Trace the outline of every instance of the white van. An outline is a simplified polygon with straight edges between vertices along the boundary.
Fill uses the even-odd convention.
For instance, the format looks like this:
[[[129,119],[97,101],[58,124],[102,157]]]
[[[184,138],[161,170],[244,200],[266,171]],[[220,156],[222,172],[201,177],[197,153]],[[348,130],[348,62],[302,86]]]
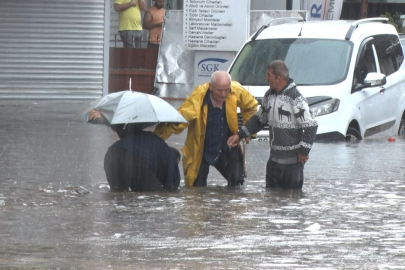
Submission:
[[[290,76],[295,82],[299,91],[305,96],[318,122],[317,140],[340,140],[353,138],[360,139],[394,127],[398,134],[404,134],[405,120],[405,68],[403,64],[404,56],[396,29],[384,18],[374,18],[355,21],[314,21],[306,22],[301,19],[289,18],[287,22],[273,26],[265,25],[250,38],[238,53],[229,70],[233,80],[238,81],[256,97],[260,104],[262,98],[270,86],[265,79],[267,65],[274,60],[284,60],[290,70]],[[257,136],[269,136],[268,131],[262,130]]]

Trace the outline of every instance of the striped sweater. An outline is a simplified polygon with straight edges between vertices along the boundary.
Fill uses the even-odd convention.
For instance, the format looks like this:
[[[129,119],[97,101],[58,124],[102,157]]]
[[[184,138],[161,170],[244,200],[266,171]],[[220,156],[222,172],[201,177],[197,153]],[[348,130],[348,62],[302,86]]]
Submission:
[[[285,88],[281,90],[278,94],[273,90],[268,90],[264,96],[262,105],[256,114],[249,119],[246,123],[238,132],[240,138],[248,137],[260,131],[266,124],[269,125],[270,157],[272,160],[281,164],[291,164],[297,162],[297,153],[307,156],[310,151],[315,138],[318,126],[317,122],[310,110],[306,100],[297,89],[295,84],[291,78]]]

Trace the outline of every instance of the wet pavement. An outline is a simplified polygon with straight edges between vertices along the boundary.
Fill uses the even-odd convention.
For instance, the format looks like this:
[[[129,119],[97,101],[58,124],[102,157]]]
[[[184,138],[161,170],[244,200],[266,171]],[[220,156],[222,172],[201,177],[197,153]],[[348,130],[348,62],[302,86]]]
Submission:
[[[103,160],[106,150],[118,138],[107,126],[87,124],[80,121],[81,115],[89,105],[89,101],[0,100],[0,134],[1,144],[0,167],[0,269],[404,269],[405,261],[405,207],[405,139],[396,137],[396,142],[391,143],[386,140],[395,131],[389,131],[356,143],[315,143],[306,168],[303,191],[266,190],[264,186],[265,166],[269,151],[268,142],[255,140],[247,146],[247,161],[248,175],[245,186],[238,188],[226,188],[226,182],[215,169],[211,170],[207,188],[185,188],[183,182],[179,191],[174,193],[123,193],[110,191],[103,170]],[[186,132],[168,139],[168,145],[181,149]]]

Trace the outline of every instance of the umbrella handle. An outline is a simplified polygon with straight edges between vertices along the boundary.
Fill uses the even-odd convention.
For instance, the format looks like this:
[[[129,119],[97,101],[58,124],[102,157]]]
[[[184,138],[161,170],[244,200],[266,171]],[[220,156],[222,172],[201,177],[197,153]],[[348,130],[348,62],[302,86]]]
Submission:
[[[242,142],[242,154],[243,170],[244,176],[246,179],[247,175],[246,160],[246,142]]]

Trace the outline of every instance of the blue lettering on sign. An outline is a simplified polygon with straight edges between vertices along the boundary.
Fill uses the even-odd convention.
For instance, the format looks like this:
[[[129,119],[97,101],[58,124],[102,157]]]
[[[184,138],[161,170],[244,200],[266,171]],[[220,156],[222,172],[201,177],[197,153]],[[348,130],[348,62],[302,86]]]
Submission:
[[[313,4],[311,8],[311,18],[320,18],[321,16],[321,14],[319,13],[322,8],[322,3],[319,7],[315,4]]]
[[[201,60],[198,64],[198,69],[202,72],[210,72],[212,73],[219,70],[219,65],[228,61],[227,59],[215,58],[208,58]]]
[[[219,64],[201,64],[200,69],[200,70],[204,72],[204,71],[213,72],[218,71],[218,68]]]

